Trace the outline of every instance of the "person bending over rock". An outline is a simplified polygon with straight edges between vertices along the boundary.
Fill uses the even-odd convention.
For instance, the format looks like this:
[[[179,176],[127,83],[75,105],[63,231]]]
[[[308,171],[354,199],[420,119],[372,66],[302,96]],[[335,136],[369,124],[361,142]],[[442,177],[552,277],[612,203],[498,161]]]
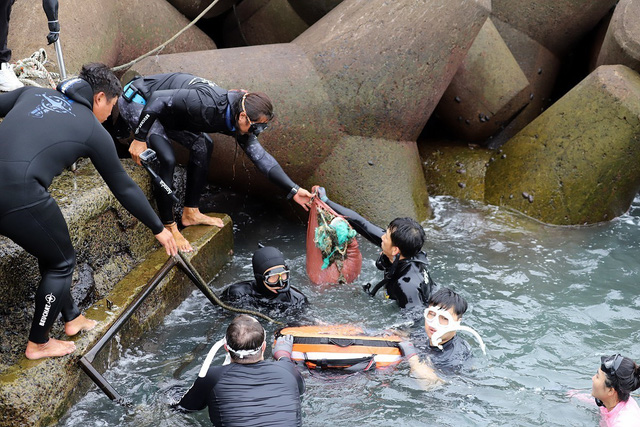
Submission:
[[[12,240],[38,259],[41,278],[35,297],[35,312],[25,354],[28,359],[67,355],[75,350],[75,343],[49,338],[48,334],[58,314],[62,313],[66,334],[71,336],[94,327],[95,322],[84,317],[71,297],[70,288],[76,259],[66,222],[57,204],[47,190],[54,177],[81,157],[89,157],[98,172],[121,204],[152,231],[169,255],[177,255],[177,243],[150,206],[145,195],[123,169],[110,136],[101,124],[109,115],[121,91],[120,82],[104,64],[90,64],[83,67],[79,77],[59,83],[58,90],[29,87],[22,87],[0,96],[0,117],[5,117],[0,126],[0,233]]]
[[[139,155],[149,147],[156,151],[160,165],[159,175],[173,190],[173,176],[176,160],[169,138],[189,149],[184,209],[181,221],[183,226],[202,224],[222,227],[222,220],[204,215],[199,209],[199,202],[206,182],[209,162],[213,151],[213,141],[207,133],[219,133],[235,136],[237,142],[256,166],[273,183],[288,192],[288,196],[306,209],[311,197],[310,193],[293,182],[278,163],[259,143],[257,137],[266,127],[274,115],[271,100],[264,93],[236,90],[226,90],[205,79],[185,73],[168,73],[135,78],[125,86],[123,95],[118,102],[119,114],[134,131],[134,140],[130,146],[129,151],[133,159],[140,165]],[[164,224],[173,234],[181,250],[191,250],[189,243],[180,233],[174,218],[172,198],[157,188],[156,197],[160,216]]]

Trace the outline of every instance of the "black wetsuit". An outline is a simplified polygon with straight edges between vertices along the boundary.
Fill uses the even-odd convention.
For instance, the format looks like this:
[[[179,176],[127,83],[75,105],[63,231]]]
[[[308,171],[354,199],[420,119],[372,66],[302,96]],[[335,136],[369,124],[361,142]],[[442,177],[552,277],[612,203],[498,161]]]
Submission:
[[[69,293],[75,261],[75,254],[66,223],[58,206],[47,190],[54,177],[81,157],[88,157],[122,205],[156,234],[163,230],[163,226],[151,207],[142,191],[125,172],[118,158],[112,139],[92,113],[92,88],[82,79],[74,79],[69,84],[61,84],[67,96],[56,90],[24,87],[0,96],[0,117],[5,117],[0,126],[0,234],[8,237],[38,259],[42,279],[35,295],[35,311],[29,340],[35,343],[48,342],[48,332],[60,311],[66,323],[81,314]]]
[[[301,396],[305,390],[304,380],[291,360],[282,357],[279,361],[261,361],[250,364],[229,363],[229,365],[209,367],[205,377],[198,377],[187,393],[183,396],[178,405],[187,410],[201,410],[208,406],[210,419],[215,426],[274,426],[290,427],[302,425],[301,406]]]
[[[173,139],[190,150],[190,156],[187,171],[187,184],[185,198],[185,207],[198,207],[200,196],[206,182],[208,166],[214,144],[207,133],[219,133],[234,136],[240,146],[257,167],[268,179],[293,196],[292,189],[299,188],[286,174],[278,163],[260,144],[256,136],[252,134],[240,135],[235,128],[235,118],[239,113],[234,106],[245,92],[239,91],[228,91],[205,79],[184,73],[171,73],[140,77],[130,82],[131,90],[126,90],[118,105],[122,116],[134,130],[134,136],[137,140],[146,141],[157,153],[161,164],[158,173],[166,183],[172,183],[176,161],[168,138]],[[161,218],[166,224],[173,221],[172,201],[163,191],[157,191],[158,204]],[[130,103],[125,99],[127,94],[132,94]]]
[[[273,293],[263,287],[259,287],[256,280],[248,280],[233,284],[224,290],[222,295],[224,300],[236,302],[243,304],[248,303],[255,305],[263,305],[285,307],[292,307],[299,308],[308,302],[306,296],[294,287],[289,287],[289,291],[278,293]]]
[[[456,334],[453,338],[442,345],[442,350],[437,347],[431,347],[428,337],[426,340],[426,346],[424,350],[420,347],[419,352],[420,356],[429,358],[432,364],[438,369],[446,371],[458,371],[472,358],[472,352],[469,344],[463,339]]]
[[[413,258],[396,259],[393,263],[382,253],[376,262],[377,268],[384,271],[384,278],[380,285],[385,286],[387,297],[396,301],[401,308],[411,308],[426,305],[434,287],[428,273],[428,262],[426,254],[421,251]],[[361,235],[379,248],[382,244],[382,238],[386,230],[369,222],[357,213],[334,202],[327,200],[327,204],[339,214],[345,217],[351,226]]]

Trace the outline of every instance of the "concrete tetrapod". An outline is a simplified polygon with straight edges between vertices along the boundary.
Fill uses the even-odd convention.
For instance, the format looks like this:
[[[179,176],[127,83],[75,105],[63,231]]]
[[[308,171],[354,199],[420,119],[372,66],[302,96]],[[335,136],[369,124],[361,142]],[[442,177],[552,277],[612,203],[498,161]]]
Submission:
[[[581,225],[610,220],[627,211],[633,199],[640,189],[640,171],[637,167],[640,156],[640,75],[625,66],[600,66],[545,112],[521,131],[502,147],[505,157],[499,156],[488,168],[485,180],[485,202],[511,208],[546,223],[560,225]]]

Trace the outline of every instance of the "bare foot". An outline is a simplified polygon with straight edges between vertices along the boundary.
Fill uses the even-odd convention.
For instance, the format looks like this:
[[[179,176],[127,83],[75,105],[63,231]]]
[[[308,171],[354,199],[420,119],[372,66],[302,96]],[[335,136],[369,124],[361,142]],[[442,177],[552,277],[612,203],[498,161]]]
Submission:
[[[79,316],[69,322],[65,322],[65,331],[66,335],[71,336],[75,335],[81,331],[87,331],[92,329],[96,326],[97,322],[93,320],[87,318],[83,315],[79,315]]]
[[[176,242],[178,249],[183,252],[191,252],[194,250],[190,244],[179,231],[176,223],[174,222],[171,224],[165,224],[165,228],[169,230],[172,234]]]
[[[182,223],[185,227],[193,225],[205,225],[214,226],[222,228],[224,224],[221,218],[211,217],[200,212],[198,208],[184,207],[183,212],[182,219]]]
[[[26,348],[25,355],[28,359],[33,360],[49,357],[60,357],[74,352],[76,349],[75,343],[71,341],[63,341],[51,338],[50,337],[49,341],[43,344],[39,344],[29,341]]]

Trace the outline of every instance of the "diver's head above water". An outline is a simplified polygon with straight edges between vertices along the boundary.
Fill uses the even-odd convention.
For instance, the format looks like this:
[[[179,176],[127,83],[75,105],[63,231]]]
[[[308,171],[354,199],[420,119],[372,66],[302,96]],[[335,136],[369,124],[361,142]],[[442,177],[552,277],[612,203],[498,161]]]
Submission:
[[[290,288],[289,281],[290,273],[289,269],[286,265],[283,254],[276,247],[264,247],[257,250],[254,254],[252,260],[254,275],[258,288],[262,294],[268,297],[274,297],[281,293],[289,292]]]
[[[428,302],[428,307],[425,311],[425,330],[430,341],[437,331],[443,329],[453,329],[442,335],[439,345],[445,343],[453,338],[457,332],[454,327],[460,324],[462,316],[466,311],[468,306],[466,300],[460,295],[448,288],[442,288],[432,294]],[[439,343],[431,343],[431,345],[436,345]]]

